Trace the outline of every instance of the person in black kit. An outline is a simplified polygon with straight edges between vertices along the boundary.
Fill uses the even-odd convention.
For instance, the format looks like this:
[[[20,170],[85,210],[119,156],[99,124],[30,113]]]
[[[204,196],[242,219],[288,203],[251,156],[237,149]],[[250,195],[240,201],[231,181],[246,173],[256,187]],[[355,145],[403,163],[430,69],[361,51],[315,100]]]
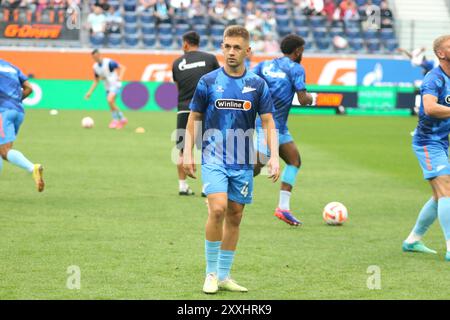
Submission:
[[[183,157],[184,135],[189,115],[189,105],[195,91],[198,82],[203,75],[220,68],[217,58],[211,54],[199,51],[200,35],[194,31],[189,31],[183,35],[183,47],[184,55],[175,60],[172,67],[173,80],[177,85],[179,94],[178,99],[177,128],[177,136],[176,147],[180,150],[180,154],[177,165],[179,181],[179,195],[194,195],[194,193],[190,188],[186,180],[186,175],[183,169]]]

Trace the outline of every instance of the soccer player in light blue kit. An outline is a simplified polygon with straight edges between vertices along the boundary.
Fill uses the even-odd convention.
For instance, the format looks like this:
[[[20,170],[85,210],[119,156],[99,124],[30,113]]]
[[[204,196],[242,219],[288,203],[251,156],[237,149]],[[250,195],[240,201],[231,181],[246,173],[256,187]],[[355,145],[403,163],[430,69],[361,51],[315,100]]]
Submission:
[[[285,168],[282,173],[280,194],[278,206],[275,211],[275,216],[289,224],[297,226],[302,224],[292,213],[290,209],[290,200],[292,189],[295,183],[296,177],[301,165],[301,158],[297,147],[288,129],[287,122],[290,109],[292,105],[294,95],[296,94],[301,105],[311,105],[315,104],[316,93],[306,93],[305,76],[304,67],[300,65],[305,43],[304,39],[296,35],[292,34],[287,36],[281,41],[280,48],[284,56],[276,59],[262,62],[255,67],[253,71],[267,82],[275,107],[274,118],[276,127],[279,131],[279,154],[286,164]],[[257,119],[257,135],[258,163],[254,168],[254,176],[258,175],[265,163],[267,158],[270,154],[267,148],[267,144],[264,138],[264,134],[260,119]]]
[[[269,177],[276,181],[279,176],[278,148],[275,124],[272,117],[273,105],[268,87],[264,80],[245,68],[244,59],[250,52],[249,41],[249,32],[242,26],[229,26],[224,32],[222,48],[225,59],[224,67],[204,75],[199,81],[190,106],[191,111],[188,120],[185,142],[183,168],[188,176],[195,178],[195,166],[192,154],[194,138],[202,129],[198,122],[205,120],[205,125],[202,146],[202,177],[208,201],[208,216],[206,227],[205,253],[206,257],[206,277],[203,288],[204,293],[216,293],[219,289],[238,292],[247,292],[246,288],[238,284],[229,277],[239,236],[239,227],[243,214],[244,206],[252,202],[253,176],[253,166],[256,161],[253,149],[253,134],[256,116],[260,115],[262,127],[273,136],[268,139],[270,149],[272,153],[268,163]]]
[[[38,192],[44,191],[43,169],[42,165],[32,163],[18,150],[12,149],[13,143],[16,139],[19,129],[24,119],[24,107],[21,101],[32,93],[32,88],[27,78],[18,68],[7,62],[0,59],[0,157],[0,173],[3,165],[3,159],[29,172],[35,181]]]
[[[422,168],[424,177],[432,187],[433,195],[424,206],[419,214],[416,224],[409,236],[403,243],[402,250],[408,252],[436,253],[436,251],[427,248],[422,241],[423,236],[433,222],[438,218],[444,233],[447,243],[447,251],[445,259],[450,262],[450,167],[448,155],[450,124],[450,35],[445,35],[436,39],[433,44],[434,51],[439,60],[439,66],[433,69],[425,76],[421,88],[421,102],[418,125],[414,133],[412,146]]]

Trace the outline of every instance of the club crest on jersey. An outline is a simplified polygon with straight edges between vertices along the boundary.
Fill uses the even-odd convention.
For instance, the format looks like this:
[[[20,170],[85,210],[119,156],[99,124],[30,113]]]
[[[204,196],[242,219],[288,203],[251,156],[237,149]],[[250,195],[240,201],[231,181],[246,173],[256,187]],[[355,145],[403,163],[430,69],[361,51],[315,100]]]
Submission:
[[[251,101],[246,100],[226,99],[219,99],[215,101],[215,107],[218,109],[240,110],[244,111],[248,111],[252,108],[252,104]]]
[[[218,85],[216,89],[216,92],[223,93],[224,91],[223,87],[220,85]]]
[[[450,104],[450,95],[447,95],[445,98],[445,102],[448,104]]]

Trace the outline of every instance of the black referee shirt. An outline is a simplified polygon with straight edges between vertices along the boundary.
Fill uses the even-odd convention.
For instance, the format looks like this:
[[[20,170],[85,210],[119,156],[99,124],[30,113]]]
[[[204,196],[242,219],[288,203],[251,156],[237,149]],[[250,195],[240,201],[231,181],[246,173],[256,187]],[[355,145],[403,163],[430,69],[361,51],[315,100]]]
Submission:
[[[189,51],[174,61],[172,68],[173,80],[177,83],[179,92],[178,99],[178,111],[189,111],[189,105],[194,93],[199,80],[204,75],[220,67],[216,57],[211,54],[199,51]]]

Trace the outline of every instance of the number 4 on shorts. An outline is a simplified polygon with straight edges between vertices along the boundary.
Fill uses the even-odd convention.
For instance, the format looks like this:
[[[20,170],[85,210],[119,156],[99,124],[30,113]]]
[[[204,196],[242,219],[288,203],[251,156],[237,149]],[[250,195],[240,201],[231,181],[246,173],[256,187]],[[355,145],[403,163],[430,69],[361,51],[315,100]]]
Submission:
[[[249,196],[248,195],[248,187],[249,183],[247,182],[246,181],[244,186],[243,186],[241,190],[241,194],[245,197]]]

